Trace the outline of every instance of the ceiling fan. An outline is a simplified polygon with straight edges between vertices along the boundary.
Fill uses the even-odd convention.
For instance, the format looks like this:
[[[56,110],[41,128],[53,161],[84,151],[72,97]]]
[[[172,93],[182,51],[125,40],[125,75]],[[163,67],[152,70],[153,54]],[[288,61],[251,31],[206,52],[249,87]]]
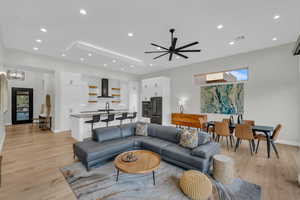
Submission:
[[[164,47],[160,45],[154,44],[156,43],[151,43],[151,44],[159,49],[159,51],[147,51],[144,53],[160,53],[162,54],[154,58],[155,59],[162,57],[168,54],[170,54],[169,57],[169,61],[171,61],[173,56],[173,54],[175,54],[186,59],[188,59],[188,56],[183,55],[182,53],[193,52],[201,52],[201,50],[184,50],[184,49],[198,44],[199,43],[198,41],[176,48],[176,44],[178,39],[177,37],[173,37],[173,35],[175,31],[175,29],[170,29],[171,37],[171,46],[168,48]]]

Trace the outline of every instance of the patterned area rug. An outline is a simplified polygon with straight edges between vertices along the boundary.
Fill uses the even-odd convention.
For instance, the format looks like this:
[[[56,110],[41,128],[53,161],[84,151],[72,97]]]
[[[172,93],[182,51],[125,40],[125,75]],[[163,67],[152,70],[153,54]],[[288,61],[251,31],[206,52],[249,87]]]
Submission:
[[[79,162],[60,169],[72,189],[78,200],[155,200],[189,200],[181,191],[179,187],[179,179],[184,170],[180,168],[165,162],[161,162],[161,167],[156,172],[156,186],[153,185],[152,174],[140,175],[135,175],[120,173],[119,180],[120,181],[116,182],[116,172],[112,161],[98,168],[92,168],[88,173],[82,164]],[[260,200],[261,194],[261,190],[260,186],[246,182],[240,179],[235,179],[234,183],[229,185],[223,185],[211,179],[214,186],[211,200]]]

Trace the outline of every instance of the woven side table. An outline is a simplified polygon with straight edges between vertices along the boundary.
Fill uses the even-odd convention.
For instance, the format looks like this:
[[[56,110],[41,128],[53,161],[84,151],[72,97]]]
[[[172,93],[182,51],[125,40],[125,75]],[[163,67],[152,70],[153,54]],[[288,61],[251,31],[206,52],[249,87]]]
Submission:
[[[212,184],[211,182],[206,175],[198,171],[194,170],[189,170],[184,172],[180,179],[180,187],[184,194],[193,200],[207,200],[212,194]]]
[[[233,182],[234,176],[234,160],[230,157],[223,155],[219,154],[214,156],[213,157],[213,177],[218,181],[224,184],[230,184]]]

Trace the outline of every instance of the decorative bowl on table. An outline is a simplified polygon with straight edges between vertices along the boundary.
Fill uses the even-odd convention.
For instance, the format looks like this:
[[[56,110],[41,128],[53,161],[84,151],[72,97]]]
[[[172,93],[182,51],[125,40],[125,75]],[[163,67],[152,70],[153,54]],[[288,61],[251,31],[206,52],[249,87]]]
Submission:
[[[123,155],[121,159],[123,160],[121,161],[128,162],[133,162],[137,160],[137,156],[132,152],[130,152],[126,153],[125,155]]]

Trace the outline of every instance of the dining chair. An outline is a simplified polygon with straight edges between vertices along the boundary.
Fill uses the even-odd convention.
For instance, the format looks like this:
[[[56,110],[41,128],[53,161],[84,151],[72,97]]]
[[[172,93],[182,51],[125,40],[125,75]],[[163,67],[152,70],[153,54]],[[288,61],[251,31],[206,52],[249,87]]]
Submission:
[[[235,131],[235,136],[237,139],[235,149],[235,153],[242,140],[247,140],[249,141],[249,145],[251,154],[252,156],[255,149],[254,136],[252,130],[251,125],[247,124],[236,124]]]
[[[243,120],[243,123],[246,124],[251,125],[249,126],[254,126],[255,125],[255,121],[253,120]]]
[[[218,142],[220,141],[220,137],[226,137],[227,149],[229,149],[228,140],[228,136],[230,140],[231,139],[230,135],[231,136],[228,123],[224,122],[215,122],[215,131],[214,129],[216,136],[217,134],[216,141]],[[232,146],[232,142],[231,140],[231,144]]]
[[[279,154],[276,147],[274,142],[276,141],[280,132],[282,128],[282,125],[280,124],[278,124],[274,130],[272,135],[270,139],[270,142],[275,152],[278,159],[279,159]],[[258,152],[259,146],[261,140],[266,141],[267,141],[267,139],[265,135],[259,134],[254,137],[258,140],[256,149],[256,153]]]
[[[234,144],[234,138],[233,134],[234,132],[234,128],[230,128],[230,123],[231,119],[229,118],[224,118],[222,121],[226,123],[226,125],[227,123],[230,131],[230,139],[231,145],[232,147],[232,141]]]

